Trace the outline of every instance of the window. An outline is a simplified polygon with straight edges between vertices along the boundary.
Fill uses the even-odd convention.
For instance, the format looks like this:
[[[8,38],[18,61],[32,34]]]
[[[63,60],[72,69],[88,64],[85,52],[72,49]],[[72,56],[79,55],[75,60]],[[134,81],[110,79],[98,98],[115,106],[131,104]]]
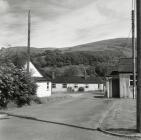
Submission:
[[[129,85],[132,86],[133,86],[133,75],[130,75]],[[136,83],[137,85],[137,81],[136,79]],[[137,75],[136,78],[137,80]]]
[[[47,82],[47,89],[49,89],[49,82]]]
[[[52,86],[52,88],[56,88],[56,84],[53,83]]]
[[[67,84],[65,83],[63,84],[62,85],[63,88],[67,88]]]
[[[86,84],[85,88],[89,88],[89,86],[90,85]]]

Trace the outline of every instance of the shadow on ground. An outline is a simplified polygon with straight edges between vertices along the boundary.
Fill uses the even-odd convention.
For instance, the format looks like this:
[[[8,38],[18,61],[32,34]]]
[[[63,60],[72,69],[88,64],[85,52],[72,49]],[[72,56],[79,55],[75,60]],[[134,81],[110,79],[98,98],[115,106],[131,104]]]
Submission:
[[[109,129],[105,129],[106,131],[118,133],[123,134],[133,134],[137,133],[137,130],[136,129],[126,128],[120,128],[114,129],[116,128],[111,128]]]
[[[94,98],[105,98],[105,96],[101,95],[98,95],[94,96]]]
[[[18,118],[31,120],[41,122],[54,124],[59,125],[70,127],[81,129],[87,130],[90,131],[97,131],[97,129],[84,127],[70,124],[68,124],[60,122],[50,121],[38,119],[34,117],[32,117],[20,115],[13,114],[5,113],[6,114],[9,116],[17,117]]]

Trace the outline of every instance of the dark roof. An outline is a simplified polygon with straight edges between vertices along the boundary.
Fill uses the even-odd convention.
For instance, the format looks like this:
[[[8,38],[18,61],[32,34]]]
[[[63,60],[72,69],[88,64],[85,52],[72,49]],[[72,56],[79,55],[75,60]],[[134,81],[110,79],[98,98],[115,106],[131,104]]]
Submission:
[[[51,81],[54,83],[104,83],[104,80],[100,77],[90,76],[85,79],[84,77],[77,76],[74,76],[70,77],[57,77]]]
[[[132,58],[123,58],[119,60],[118,72],[121,73],[132,73],[133,71],[133,63]]]
[[[49,80],[47,78],[41,77],[33,77],[33,79],[37,82],[43,82]]]
[[[133,71],[133,61],[132,60],[134,59],[130,58],[121,58],[119,61],[118,65],[113,67],[109,67],[107,77],[110,76],[114,75],[118,75],[120,73],[132,73]]]
[[[114,74],[118,72],[118,66],[110,66],[109,68],[108,66],[107,73],[106,75],[108,76],[111,75],[116,75]]]

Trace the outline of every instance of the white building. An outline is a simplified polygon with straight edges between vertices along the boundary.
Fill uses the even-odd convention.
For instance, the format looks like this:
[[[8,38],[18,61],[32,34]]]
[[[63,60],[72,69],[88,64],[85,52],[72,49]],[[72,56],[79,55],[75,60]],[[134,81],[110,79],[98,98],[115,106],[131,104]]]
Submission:
[[[92,91],[103,90],[104,86],[103,81],[100,77],[95,77],[91,76],[86,78],[78,76],[73,76],[75,77],[58,77],[52,80],[52,93],[56,93],[69,92],[67,93],[72,92],[88,92]]]
[[[52,87],[51,80],[48,78],[44,77],[44,74],[40,71],[39,70],[39,69],[35,67],[35,66],[31,61],[29,64],[29,67],[31,75],[34,79],[37,85],[37,94],[36,92],[38,98],[39,97],[46,97],[51,96],[51,87],[52,89],[51,85]],[[26,65],[25,68],[26,70]]]

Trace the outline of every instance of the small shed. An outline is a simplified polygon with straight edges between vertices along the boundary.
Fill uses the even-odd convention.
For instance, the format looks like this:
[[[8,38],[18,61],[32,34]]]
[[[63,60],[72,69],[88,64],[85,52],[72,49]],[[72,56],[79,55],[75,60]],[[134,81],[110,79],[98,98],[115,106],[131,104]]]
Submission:
[[[124,98],[132,98],[136,96],[134,95],[133,94],[133,69],[132,58],[123,58],[119,60],[118,66],[116,66],[106,78],[106,85],[107,97]]]

